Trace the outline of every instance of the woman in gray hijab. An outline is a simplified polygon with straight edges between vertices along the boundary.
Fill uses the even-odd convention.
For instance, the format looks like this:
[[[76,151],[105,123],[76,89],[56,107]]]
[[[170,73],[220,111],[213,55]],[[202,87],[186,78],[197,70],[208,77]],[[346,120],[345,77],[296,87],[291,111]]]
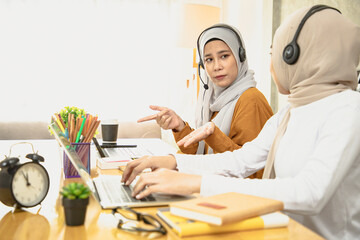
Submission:
[[[200,60],[199,64],[205,71],[204,82],[203,80],[204,88],[201,88],[197,104],[195,122],[195,131],[172,110],[164,107],[150,105],[151,109],[159,111],[158,113],[138,120],[140,122],[156,119],[157,123],[164,129],[172,129],[175,139],[183,153],[192,154],[200,154],[219,153],[227,151],[232,151],[241,148],[245,143],[254,139],[258,134],[267,120],[273,115],[271,108],[262,93],[257,89],[253,71],[249,69],[246,57],[244,44],[239,31],[230,25],[222,24],[216,24],[204,30],[200,35],[197,42]],[[197,141],[189,145],[184,143],[190,138],[196,136]],[[261,179],[262,170],[256,176]]]

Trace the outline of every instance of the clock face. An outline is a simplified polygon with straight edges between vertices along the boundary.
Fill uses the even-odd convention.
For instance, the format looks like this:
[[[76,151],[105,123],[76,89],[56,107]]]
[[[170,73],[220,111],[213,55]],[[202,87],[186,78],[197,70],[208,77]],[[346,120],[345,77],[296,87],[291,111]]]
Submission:
[[[32,162],[24,164],[16,170],[16,172],[13,177],[12,184],[11,186],[13,195],[16,201],[21,205],[25,207],[29,207],[34,206],[40,203],[45,197],[48,191],[49,187],[49,178],[47,173],[45,169],[40,164]]]

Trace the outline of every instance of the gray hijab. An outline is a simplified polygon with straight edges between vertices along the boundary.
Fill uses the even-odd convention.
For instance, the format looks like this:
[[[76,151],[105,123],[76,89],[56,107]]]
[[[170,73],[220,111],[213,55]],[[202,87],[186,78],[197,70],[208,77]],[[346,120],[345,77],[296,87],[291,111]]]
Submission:
[[[244,91],[252,87],[256,87],[256,82],[254,79],[254,72],[248,69],[248,61],[240,62],[239,53],[239,43],[234,31],[238,34],[242,42],[243,47],[245,47],[240,32],[233,27],[229,26],[233,31],[225,27],[220,27],[225,24],[218,24],[213,26],[220,26],[218,27],[212,28],[202,33],[199,40],[199,51],[202,59],[204,59],[204,48],[206,43],[210,40],[214,38],[220,39],[228,45],[235,57],[238,69],[238,74],[235,81],[229,86],[225,88],[222,88],[215,85],[206,72],[204,80],[209,86],[208,90],[201,88],[198,99],[195,120],[196,128],[198,128],[209,122],[214,112],[218,112],[217,116],[212,120],[219,129],[227,135],[229,135],[234,109],[237,101]],[[200,141],[197,154],[204,154],[204,141]],[[214,153],[210,147],[207,153]]]

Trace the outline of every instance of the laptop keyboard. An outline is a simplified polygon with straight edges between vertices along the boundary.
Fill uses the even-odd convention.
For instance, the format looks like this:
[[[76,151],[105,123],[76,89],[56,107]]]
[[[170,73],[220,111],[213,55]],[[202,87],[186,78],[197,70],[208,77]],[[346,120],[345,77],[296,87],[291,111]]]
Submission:
[[[126,159],[127,158],[135,159],[147,155],[153,155],[151,152],[144,148],[138,145],[136,148],[108,148],[104,151],[108,151],[107,152],[110,157],[113,156],[115,156]]]
[[[114,181],[114,179],[110,177],[110,178],[104,177],[106,178],[101,178],[96,181],[98,189],[100,187],[99,183],[106,194],[109,200],[114,203],[133,202],[155,201],[155,198],[151,195],[145,198],[139,200],[131,196],[132,190],[131,186],[124,185],[118,181]]]

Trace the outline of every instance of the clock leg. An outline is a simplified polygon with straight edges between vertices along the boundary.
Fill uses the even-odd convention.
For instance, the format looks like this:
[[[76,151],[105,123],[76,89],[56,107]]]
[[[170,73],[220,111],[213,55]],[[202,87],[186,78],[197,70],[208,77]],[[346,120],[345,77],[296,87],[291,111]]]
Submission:
[[[18,210],[19,206],[15,203],[13,206],[12,214],[13,213],[14,213]]]

